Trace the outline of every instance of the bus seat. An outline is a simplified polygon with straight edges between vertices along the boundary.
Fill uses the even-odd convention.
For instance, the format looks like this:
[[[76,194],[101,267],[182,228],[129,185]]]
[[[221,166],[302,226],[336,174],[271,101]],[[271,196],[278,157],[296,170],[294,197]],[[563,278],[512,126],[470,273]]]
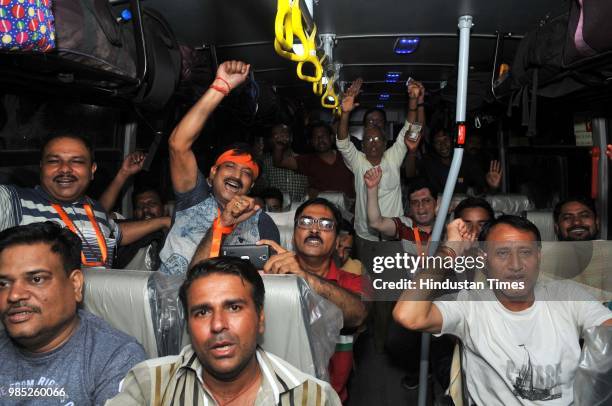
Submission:
[[[341,210],[346,210],[348,206],[346,201],[346,197],[343,192],[330,191],[326,191],[318,193],[318,197],[326,199],[337,206]]]
[[[555,241],[557,240],[554,227],[554,222],[552,210],[536,210],[532,211],[526,211],[523,216],[537,226],[537,227],[540,232],[543,241]]]
[[[278,212],[269,212],[267,213],[272,219],[277,226],[279,230],[280,236],[280,245],[289,250],[293,249],[292,245],[292,241],[294,228],[294,224],[295,208],[288,211]]]
[[[149,357],[158,357],[158,346],[152,319],[148,286],[148,280],[152,272],[145,271],[107,270],[85,269],[84,305],[85,309],[107,321],[111,326],[135,338],[144,348]]]
[[[302,371],[322,379],[329,379],[327,368],[329,361],[335,350],[336,343],[343,324],[342,313],[338,307],[316,294],[303,279],[293,275],[262,275],[266,291],[264,308],[265,316],[265,332],[259,343],[264,349],[284,359]],[[183,329],[182,346],[187,345],[190,339],[186,329]]]
[[[499,213],[515,215],[521,215],[524,211],[533,210],[534,206],[533,204],[526,195],[512,194],[498,194],[494,195],[489,195],[484,197],[491,205],[495,213]]]
[[[154,357],[178,354],[184,345],[190,342],[184,323],[182,307],[178,298],[178,290],[183,281],[182,277],[164,275],[157,272],[118,270],[102,270],[85,269],[85,309],[102,318],[115,328],[133,337],[142,344],[149,357]],[[323,379],[328,378],[327,366],[335,347],[343,321],[340,309],[312,291],[304,280],[293,275],[262,275],[266,289],[265,306],[265,333],[260,342],[263,348],[286,360],[301,370]]]

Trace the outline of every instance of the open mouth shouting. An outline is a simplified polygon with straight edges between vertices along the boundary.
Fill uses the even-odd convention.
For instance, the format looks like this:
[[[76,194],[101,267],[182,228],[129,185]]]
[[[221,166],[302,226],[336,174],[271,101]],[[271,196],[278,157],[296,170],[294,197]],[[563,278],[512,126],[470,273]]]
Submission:
[[[315,234],[312,234],[308,236],[304,241],[305,244],[311,246],[320,246],[324,243],[323,242],[319,235]]]
[[[224,185],[225,189],[231,193],[238,193],[243,188],[243,184],[240,180],[240,179],[229,177],[224,180]]]
[[[216,358],[224,358],[233,356],[236,345],[231,341],[227,340],[215,341],[212,345],[209,346],[211,354]]]

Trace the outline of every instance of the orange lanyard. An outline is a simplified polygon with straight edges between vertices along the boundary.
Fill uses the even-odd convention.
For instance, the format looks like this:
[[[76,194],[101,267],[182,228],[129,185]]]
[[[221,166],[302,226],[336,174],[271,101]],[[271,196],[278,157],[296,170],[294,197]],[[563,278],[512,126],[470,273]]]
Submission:
[[[212,227],[212,239],[210,251],[209,256],[211,258],[218,257],[220,252],[223,235],[231,234],[235,227],[235,225],[233,226],[225,227],[221,226],[220,222],[221,210],[217,209],[218,214],[213,222]]]
[[[421,254],[421,253],[425,254],[426,252],[422,250],[422,245],[420,233],[420,229],[417,227],[412,229],[415,237],[415,241],[417,248],[418,253]],[[424,249],[427,250],[429,243],[429,241]]]
[[[105,239],[94,216],[93,210],[90,204],[84,203],[84,209],[88,218],[92,225],[95,232],[97,241],[101,252],[101,261],[97,262],[88,262],[82,250],[81,252],[81,259],[82,265],[89,267],[100,266],[105,266],[106,264],[108,253]],[[59,204],[52,204],[52,206],[57,212],[62,220],[70,230],[78,236],[79,234],[84,240],[85,237],[76,227],[67,214]]]

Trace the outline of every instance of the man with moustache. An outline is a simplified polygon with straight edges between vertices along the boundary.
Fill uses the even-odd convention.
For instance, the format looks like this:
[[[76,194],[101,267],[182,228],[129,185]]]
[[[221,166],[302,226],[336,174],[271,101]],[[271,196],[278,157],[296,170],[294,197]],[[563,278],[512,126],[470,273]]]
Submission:
[[[70,231],[53,222],[44,222],[10,228],[0,233],[0,313],[3,329],[0,333],[0,404],[5,405],[35,404],[40,405],[100,405],[118,393],[120,382],[129,369],[146,358],[143,348],[132,338],[114,329],[104,321],[79,307],[83,299],[83,275],[80,268],[81,240]]]
[[[555,232],[559,241],[582,241],[597,240],[599,231],[599,220],[594,202],[590,199],[579,197],[573,197],[560,201],[554,208],[553,213]]]
[[[336,247],[342,217],[338,208],[326,199],[316,198],[306,201],[296,210],[293,242],[296,252],[288,251],[272,241],[262,240],[258,244],[266,244],[273,248],[277,254],[271,257],[264,266],[264,272],[272,274],[292,274],[302,277],[314,291],[339,307],[343,314],[344,324],[340,341],[330,362],[330,371],[331,383],[344,403],[348,396],[346,385],[352,368],[352,335],[364,322],[369,311],[359,296],[363,293],[362,276],[346,272],[337,267],[333,260],[333,254]]]
[[[354,173],[356,196],[355,217],[356,243],[357,253],[362,243],[360,239],[378,241],[382,238],[377,231],[368,227],[367,206],[367,192],[363,181],[363,177],[366,171],[375,166],[382,166],[385,175],[381,181],[381,189],[378,197],[380,210],[384,216],[402,216],[402,206],[400,188],[400,168],[407,151],[417,151],[421,136],[415,142],[404,136],[410,127],[410,123],[418,121],[422,124],[425,120],[424,107],[424,87],[418,82],[411,82],[407,89],[409,97],[407,120],[394,143],[390,148],[386,149],[386,135],[380,125],[384,116],[377,111],[369,112],[363,135],[363,152],[358,151],[349,139],[349,118],[351,113],[359,104],[355,102],[361,88],[362,82],[359,78],[347,90],[342,101],[342,112],[336,144],[347,166]]]
[[[340,406],[340,401],[328,383],[319,380],[300,371],[282,359],[258,347],[257,340],[264,332],[264,301],[265,291],[263,281],[256,269],[246,260],[228,257],[219,257],[198,263],[189,270],[179,292],[191,341],[178,355],[148,360],[134,367],[125,378],[120,394],[108,402],[106,406],[156,405],[163,406],[186,405],[262,406],[276,405]]]
[[[370,227],[378,231],[385,237],[415,242],[419,251],[424,252],[429,239],[435,221],[437,206],[437,192],[433,191],[431,186],[423,179],[417,180],[411,183],[408,193],[410,206],[408,216],[396,217],[382,217],[378,201],[378,191],[383,172],[379,165],[366,171],[364,178],[364,182],[367,188],[367,195],[368,223]]]
[[[289,139],[281,137],[273,138],[274,147],[273,156],[275,166],[295,171],[308,177],[308,194],[310,198],[316,197],[320,192],[329,191],[341,191],[348,197],[353,199],[355,195],[353,174],[346,166],[340,154],[333,149],[334,137],[332,127],[321,121],[310,124],[308,129],[310,144],[316,153],[293,156],[285,153],[289,145]]]
[[[527,220],[517,216],[503,215],[484,226],[479,236],[486,258],[486,274],[488,278],[507,283],[515,282],[517,286],[506,286],[460,291],[456,300],[440,298],[432,302],[432,292],[427,289],[406,290],[396,305],[393,314],[395,320],[406,328],[438,334],[452,334],[460,339],[464,347],[463,362],[469,396],[478,405],[534,405],[538,404],[565,405],[573,403],[574,378],[581,351],[579,340],[587,329],[600,325],[612,326],[612,312],[593,299],[576,284],[566,281],[537,281],[541,259],[541,240],[538,228]],[[439,248],[437,255],[446,258],[455,258],[463,254],[475,237],[460,218],[447,225],[447,244]],[[425,280],[439,280],[443,273],[440,269],[428,269],[416,275],[415,282],[418,286]]]
[[[479,235],[481,228],[496,217],[493,209],[489,203],[485,199],[473,197],[469,197],[459,202],[459,204],[454,209],[453,214],[455,219],[461,218],[466,225],[469,231],[473,231],[475,235]]]
[[[210,194],[206,177],[199,171],[192,147],[213,111],[230,91],[244,82],[248,74],[250,65],[237,61],[227,61],[219,66],[215,80],[211,86],[174,129],[169,139],[170,169],[172,182],[176,197],[176,211],[173,224],[166,238],[160,257],[162,264],[159,271],[168,274],[185,274],[199,244],[212,244],[216,257],[222,240],[227,245],[252,244],[263,238],[279,241],[279,231],[270,217],[256,206],[253,198],[246,196],[261,171],[260,165],[254,160],[248,146],[237,144],[228,148],[220,154],[210,171],[208,178],[213,186]],[[208,248],[206,258],[210,254]]]
[[[108,215],[101,203],[87,196],[86,192],[97,168],[92,147],[88,139],[74,133],[60,132],[47,138],[41,150],[40,175],[40,185],[32,189],[0,184],[0,231],[13,226],[45,221],[54,221],[68,228],[82,239],[82,265],[88,267],[112,267],[117,245],[128,245],[148,234],[170,226],[170,217],[164,217],[120,224],[116,224]]]

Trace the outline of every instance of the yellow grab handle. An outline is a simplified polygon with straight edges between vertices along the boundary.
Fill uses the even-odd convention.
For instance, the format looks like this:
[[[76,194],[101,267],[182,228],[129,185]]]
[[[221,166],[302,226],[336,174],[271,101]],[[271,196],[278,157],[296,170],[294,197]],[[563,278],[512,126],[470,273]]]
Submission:
[[[313,90],[314,94],[319,96],[322,95],[323,91],[323,85],[322,81],[318,81],[318,82],[313,83]]]
[[[274,48],[278,55],[286,59],[296,62],[303,62],[307,60],[307,56],[305,55],[299,55],[293,52],[288,52],[283,49],[282,46],[279,41],[275,39],[274,44]]]
[[[293,34],[291,12],[289,0],[278,0],[277,12],[275,20],[275,37],[283,49],[291,52],[293,44]]]
[[[321,81],[322,79],[323,70],[322,65],[317,56],[316,51],[316,45],[315,41],[317,29],[315,25],[313,30],[307,41],[309,52],[309,54],[307,58],[304,62],[300,62],[297,67],[297,74],[300,79],[306,81],[315,83]],[[314,76],[310,76],[304,75],[302,71],[305,62],[310,63],[315,67],[315,72]]]
[[[321,98],[321,103],[322,107],[327,108],[334,109],[339,106],[339,99],[335,92],[334,87],[334,82],[332,78],[328,83],[327,87],[325,92]],[[328,98],[330,98],[334,101],[329,102]]]

